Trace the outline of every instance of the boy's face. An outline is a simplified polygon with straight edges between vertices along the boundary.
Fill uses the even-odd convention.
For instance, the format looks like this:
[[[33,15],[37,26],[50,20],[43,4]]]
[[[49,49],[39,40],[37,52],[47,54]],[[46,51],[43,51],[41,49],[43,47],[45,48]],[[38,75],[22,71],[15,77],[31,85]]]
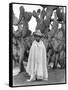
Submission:
[[[41,37],[40,36],[36,36],[35,34],[35,39],[38,43],[40,41]]]

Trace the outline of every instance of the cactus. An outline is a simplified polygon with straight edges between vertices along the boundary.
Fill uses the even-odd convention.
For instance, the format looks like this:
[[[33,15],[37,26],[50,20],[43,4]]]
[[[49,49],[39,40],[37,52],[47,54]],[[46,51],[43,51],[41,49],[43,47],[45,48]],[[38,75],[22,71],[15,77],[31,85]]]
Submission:
[[[22,63],[24,59],[25,62],[24,57],[25,57],[27,56],[24,54],[26,50],[27,53],[27,49],[30,48],[32,43],[34,39],[33,35],[31,35],[31,30],[30,32],[28,24],[32,16],[35,18],[36,18],[37,26],[36,25],[36,30],[39,29],[40,29],[43,34],[44,32],[44,36],[46,37],[42,38],[42,39],[47,50],[50,46],[49,45],[50,43],[51,47],[51,48],[53,52],[50,52],[50,48],[47,52],[48,56],[48,61],[54,63],[52,64],[56,64],[53,66],[57,66],[58,60],[59,58],[60,60],[60,62],[59,60],[61,66],[63,66],[65,63],[65,55],[64,56],[63,58],[62,55],[63,55],[62,50],[63,50],[64,54],[65,54],[65,49],[64,50],[63,47],[65,48],[65,32],[66,32],[65,29],[65,15],[63,11],[62,12],[61,14],[60,9],[59,7],[45,6],[43,7],[42,5],[43,10],[42,8],[42,12],[39,8],[36,13],[35,9],[32,13],[30,12],[26,12],[23,6],[20,7],[20,12],[19,19],[20,20],[16,21],[16,25],[18,26],[18,30],[17,31],[13,31],[13,34],[16,39],[20,49],[20,50],[18,51],[23,50],[22,54],[20,55],[22,58]],[[51,23],[51,22],[52,21],[53,21],[52,28],[53,29],[49,30],[49,27]],[[51,18],[51,17],[54,11],[55,9],[54,18],[53,20]],[[61,23],[62,25],[62,26],[59,30],[58,28],[58,24]],[[62,61],[61,62],[61,57],[62,57]],[[15,42],[14,40],[13,38],[13,42]],[[46,7],[46,12],[45,10]],[[39,16],[40,14],[40,18]],[[27,59],[26,61],[28,61]],[[23,63],[22,64],[23,66]]]

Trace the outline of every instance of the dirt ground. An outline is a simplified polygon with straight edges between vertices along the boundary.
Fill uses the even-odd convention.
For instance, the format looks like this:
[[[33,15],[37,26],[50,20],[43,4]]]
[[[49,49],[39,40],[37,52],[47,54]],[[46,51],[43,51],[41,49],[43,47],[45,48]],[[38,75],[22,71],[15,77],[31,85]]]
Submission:
[[[48,81],[37,80],[28,82],[28,81],[25,80],[29,79],[29,76],[24,72],[18,74],[14,76],[13,77],[13,86],[24,86],[28,85],[26,86],[31,85],[44,85],[45,84],[46,85],[51,84],[64,83],[65,83],[65,69],[58,69],[52,70],[54,69],[49,69],[48,72]]]

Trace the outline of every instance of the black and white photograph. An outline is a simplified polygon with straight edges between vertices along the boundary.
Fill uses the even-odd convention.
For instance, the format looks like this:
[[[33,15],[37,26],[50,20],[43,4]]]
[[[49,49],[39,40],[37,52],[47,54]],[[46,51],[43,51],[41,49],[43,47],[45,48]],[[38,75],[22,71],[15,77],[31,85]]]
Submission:
[[[21,86],[32,86],[47,85],[64,84],[66,84],[66,6],[55,5],[37,4],[19,3],[10,3],[9,6],[9,31],[10,39],[9,37],[10,45],[9,52],[10,56],[9,65],[9,85],[12,86],[16,87]]]

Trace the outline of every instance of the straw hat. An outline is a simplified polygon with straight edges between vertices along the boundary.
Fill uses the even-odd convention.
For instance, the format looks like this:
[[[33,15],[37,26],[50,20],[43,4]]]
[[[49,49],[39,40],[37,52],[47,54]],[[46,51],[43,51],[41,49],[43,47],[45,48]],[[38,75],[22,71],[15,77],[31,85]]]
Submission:
[[[33,34],[37,36],[39,36],[43,37],[45,35],[43,34],[42,34],[40,30],[36,30]]]

